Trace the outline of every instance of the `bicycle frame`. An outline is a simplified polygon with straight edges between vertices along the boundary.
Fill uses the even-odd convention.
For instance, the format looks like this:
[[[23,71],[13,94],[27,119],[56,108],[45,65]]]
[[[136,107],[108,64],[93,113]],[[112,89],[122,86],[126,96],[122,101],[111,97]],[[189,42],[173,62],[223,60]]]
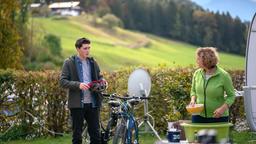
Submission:
[[[138,134],[138,127],[135,119],[133,115],[130,115],[127,121],[127,134],[126,132],[127,136],[127,142],[128,144],[132,143],[132,130],[134,127],[135,131],[135,143],[138,143],[139,139]]]
[[[118,112],[117,108],[119,108],[115,106],[110,103],[109,102],[110,108],[110,117],[107,124],[106,128],[103,127],[101,123],[101,127],[102,141],[103,144],[107,144],[107,143],[110,139],[110,138],[113,134],[111,130],[112,129],[115,127],[116,127],[118,118]]]
[[[104,96],[108,97],[109,101],[108,102],[110,109],[109,113],[110,115],[109,119],[105,128],[104,127],[102,123],[103,122],[100,122],[100,126],[101,126],[100,130],[101,136],[101,143],[103,144],[107,144],[110,139],[113,135],[112,129],[114,129],[116,127],[119,115],[119,108],[120,104],[116,101],[114,101],[114,99],[110,97],[110,95],[105,94]],[[83,130],[83,144],[89,143],[90,141],[89,136],[87,130],[87,126],[85,123]]]
[[[138,144],[139,142],[139,132],[137,122],[135,118],[133,110],[134,110],[134,106],[139,103],[140,100],[145,99],[147,98],[145,97],[125,97],[113,96],[117,98],[121,101],[120,110],[120,117],[121,121],[117,127],[117,129],[113,140],[113,144],[119,143],[121,142],[127,144]]]

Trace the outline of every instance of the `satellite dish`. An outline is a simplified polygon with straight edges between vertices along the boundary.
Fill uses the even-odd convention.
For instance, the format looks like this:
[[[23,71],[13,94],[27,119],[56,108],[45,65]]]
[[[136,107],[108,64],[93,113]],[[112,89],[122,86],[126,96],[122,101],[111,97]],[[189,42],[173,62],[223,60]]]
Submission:
[[[143,69],[135,69],[130,75],[128,81],[128,94],[132,96],[137,96],[139,97],[144,96],[148,97],[151,89],[151,80],[150,76],[147,71],[146,71]]]

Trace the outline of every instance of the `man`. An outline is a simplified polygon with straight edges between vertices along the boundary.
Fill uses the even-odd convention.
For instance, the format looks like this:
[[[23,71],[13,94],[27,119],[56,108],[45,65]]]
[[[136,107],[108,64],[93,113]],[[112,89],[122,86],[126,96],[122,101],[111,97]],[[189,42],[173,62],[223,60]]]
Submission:
[[[77,55],[68,58],[64,62],[60,79],[60,83],[61,87],[68,89],[68,106],[70,110],[71,114],[72,122],[72,128],[73,132],[72,141],[73,144],[82,144],[82,136],[83,121],[86,120],[88,124],[88,131],[90,138],[91,144],[100,144],[101,142],[100,130],[99,121],[99,117],[101,102],[101,96],[100,92],[94,91],[91,89],[89,83],[93,81],[99,80],[103,80],[99,67],[97,63],[93,58],[89,57],[90,48],[90,40],[85,38],[81,38],[76,41],[75,46],[77,51]]]

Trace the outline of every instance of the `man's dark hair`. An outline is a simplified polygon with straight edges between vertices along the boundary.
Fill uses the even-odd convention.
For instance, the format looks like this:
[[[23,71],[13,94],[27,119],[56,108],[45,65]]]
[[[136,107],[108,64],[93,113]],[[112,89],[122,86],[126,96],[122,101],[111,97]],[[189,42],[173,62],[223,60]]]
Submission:
[[[80,38],[76,41],[75,46],[75,47],[80,49],[81,48],[83,44],[90,44],[90,40],[86,38]]]

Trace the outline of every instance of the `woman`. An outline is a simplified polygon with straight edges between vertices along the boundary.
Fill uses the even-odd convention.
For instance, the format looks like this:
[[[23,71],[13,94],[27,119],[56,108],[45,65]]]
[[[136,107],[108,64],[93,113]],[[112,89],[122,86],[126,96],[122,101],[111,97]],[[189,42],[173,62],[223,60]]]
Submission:
[[[190,104],[192,106],[197,103],[200,104],[204,104],[204,108],[203,112],[199,115],[192,115],[192,123],[200,123],[223,122],[228,122],[229,118],[228,116],[229,114],[228,110],[230,106],[231,106],[235,99],[235,94],[234,89],[230,75],[224,70],[217,65],[218,61],[218,55],[215,48],[209,47],[199,48],[196,52],[196,61],[199,67],[199,69],[195,71],[192,81],[191,95],[191,99]]]

